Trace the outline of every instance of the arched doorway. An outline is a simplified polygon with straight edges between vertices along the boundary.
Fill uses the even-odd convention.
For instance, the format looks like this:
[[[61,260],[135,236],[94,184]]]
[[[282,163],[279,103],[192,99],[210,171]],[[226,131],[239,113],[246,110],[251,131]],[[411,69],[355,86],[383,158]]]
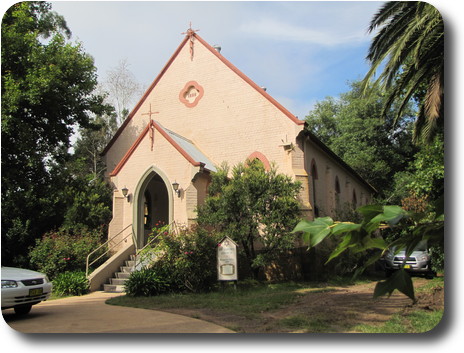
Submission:
[[[145,173],[136,189],[135,197],[133,221],[135,234],[138,248],[142,248],[146,244],[149,237],[152,233],[154,227],[159,227],[163,225],[168,225],[172,219],[172,204],[173,200],[171,188],[168,189],[169,181],[165,175],[157,167],[152,167]]]

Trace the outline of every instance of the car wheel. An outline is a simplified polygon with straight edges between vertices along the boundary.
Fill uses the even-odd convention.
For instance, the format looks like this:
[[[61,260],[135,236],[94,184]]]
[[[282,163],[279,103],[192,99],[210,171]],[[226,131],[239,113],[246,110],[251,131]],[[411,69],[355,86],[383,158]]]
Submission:
[[[25,315],[29,313],[31,311],[32,305],[23,305],[15,307],[14,306],[14,310],[17,315]]]
[[[428,272],[427,274],[426,272],[425,278],[428,279],[433,279],[435,277],[435,273],[433,272]]]
[[[385,272],[385,276],[388,278],[391,277],[394,271],[392,270],[388,270],[388,268]]]

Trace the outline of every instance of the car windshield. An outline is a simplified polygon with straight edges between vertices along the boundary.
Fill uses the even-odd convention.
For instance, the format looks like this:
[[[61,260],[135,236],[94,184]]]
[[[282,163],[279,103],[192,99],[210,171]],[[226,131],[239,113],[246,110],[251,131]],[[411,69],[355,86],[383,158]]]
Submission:
[[[427,241],[425,240],[421,240],[416,246],[413,251],[420,251],[422,252],[427,251]],[[398,251],[396,247],[392,247],[391,250],[394,253],[401,252],[405,252],[406,250],[406,248],[402,248],[399,250]]]

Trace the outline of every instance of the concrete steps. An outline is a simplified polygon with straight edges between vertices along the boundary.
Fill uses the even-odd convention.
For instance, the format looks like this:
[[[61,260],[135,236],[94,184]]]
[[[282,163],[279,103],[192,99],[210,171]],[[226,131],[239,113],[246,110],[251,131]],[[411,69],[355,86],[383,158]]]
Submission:
[[[129,259],[124,261],[124,263],[119,267],[120,271],[115,273],[113,277],[109,279],[109,283],[103,285],[104,292],[119,293],[124,293],[125,289],[124,285],[131,273],[135,270],[136,260],[135,255],[130,255]]]

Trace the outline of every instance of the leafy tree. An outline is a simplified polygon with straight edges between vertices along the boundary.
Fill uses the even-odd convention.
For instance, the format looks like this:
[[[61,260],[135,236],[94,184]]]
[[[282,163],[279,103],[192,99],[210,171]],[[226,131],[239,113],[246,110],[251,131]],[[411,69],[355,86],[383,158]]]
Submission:
[[[437,134],[430,144],[421,146],[421,148],[405,171],[400,172],[395,175],[395,190],[392,196],[392,200],[399,203],[401,202],[406,209],[420,211],[433,211],[433,203],[442,197],[444,193],[444,143],[442,134]]]
[[[121,124],[129,113],[130,104],[143,93],[142,86],[136,80],[134,75],[129,69],[129,62],[125,59],[119,62],[117,67],[111,69],[107,74],[107,76],[103,84],[103,89],[109,93],[107,98],[111,105],[115,107],[118,127]]]
[[[427,240],[429,245],[442,246],[444,241],[443,144],[442,134],[444,117],[443,110],[444,90],[443,86],[444,72],[444,30],[442,17],[433,6],[423,2],[387,2],[374,17],[371,23],[370,31],[381,28],[371,45],[368,56],[372,66],[363,82],[364,88],[369,87],[369,82],[378,67],[385,62],[385,67],[377,81],[382,83],[383,88],[391,88],[383,112],[384,117],[396,101],[400,103],[394,122],[398,122],[411,98],[416,99],[420,109],[415,123],[414,140],[424,142],[425,147],[419,152],[407,173],[398,174],[396,179],[402,183],[406,190],[412,191],[413,198],[408,201],[403,198],[403,203],[409,210],[396,206],[375,205],[363,206],[357,210],[364,216],[362,222],[356,223],[335,221],[328,217],[318,218],[311,222],[302,220],[295,228],[294,232],[302,232],[310,247],[315,246],[328,237],[336,238],[338,245],[329,257],[328,262],[347,251],[360,252],[377,249],[377,253],[367,261],[366,266],[373,263],[389,248],[393,246],[406,248],[406,256],[410,255],[417,244],[423,240]],[[390,278],[377,284],[373,296],[390,294],[396,289],[415,300],[411,277],[403,270],[399,270]],[[400,236],[387,241],[377,235],[379,230],[394,229]],[[433,204],[429,208],[427,203]]]
[[[364,80],[365,88],[378,68],[384,63],[383,69],[377,80],[386,88],[393,87],[385,104],[385,113],[395,101],[399,101],[400,106],[396,117],[400,118],[403,110],[413,96],[417,99],[420,108],[415,125],[414,137],[416,141],[422,140],[430,141],[437,131],[441,130],[444,120],[444,23],[439,11],[431,5],[425,2],[416,2],[394,1],[385,3],[371,21],[369,31],[379,30],[370,46],[367,58],[371,63],[371,67]]]
[[[240,250],[244,252],[249,266],[253,271],[254,277],[258,276],[259,270],[265,266],[281,252],[294,246],[296,238],[291,231],[298,221],[299,213],[299,205],[297,198],[301,185],[292,181],[290,177],[282,174],[278,174],[275,168],[266,171],[262,163],[257,160],[234,166],[229,179],[229,168],[225,165],[213,175],[208,197],[203,205],[198,209],[198,222],[200,226],[212,227],[216,230],[231,237],[240,246]]]
[[[303,232],[303,238],[311,248],[316,246],[328,237],[335,240],[337,245],[326,262],[329,262],[343,253],[349,251],[356,254],[374,250],[378,250],[367,259],[363,267],[358,270],[355,276],[379,259],[386,250],[394,246],[406,249],[406,257],[410,256],[419,242],[426,240],[430,246],[442,242],[444,227],[443,204],[441,204],[434,215],[406,211],[398,206],[369,205],[358,208],[363,217],[360,223],[334,221],[331,217],[317,218],[313,221],[302,220],[295,228],[293,232]],[[374,292],[374,297],[390,294],[396,289],[415,300],[414,290],[410,276],[402,269],[385,281],[378,282]],[[403,229],[408,232],[407,236],[400,237],[392,242],[388,242],[378,235],[378,231],[391,228]]]
[[[306,118],[307,128],[313,132],[329,147],[381,193],[388,196],[389,192],[392,187],[395,173],[400,170],[404,170],[417,150],[412,144],[411,123],[413,113],[411,109],[404,110],[400,128],[393,129],[393,122],[396,115],[396,108],[392,107],[384,119],[380,118],[386,98],[382,90],[378,87],[371,87],[369,96],[362,95],[361,82],[352,82],[350,91],[340,95],[339,99],[329,97],[318,103]]]
[[[112,190],[106,181],[104,175],[106,168],[100,154],[112,136],[116,128],[116,118],[114,114],[93,117],[88,127],[79,129],[79,137],[73,146],[74,152],[61,167],[66,169],[68,176],[68,181],[63,190],[63,197],[66,203],[62,227],[69,230],[77,231],[81,229],[98,229],[105,235],[107,231],[107,227],[112,215]]]
[[[2,44],[1,50],[2,94],[2,146],[2,263],[17,263],[37,237],[49,230],[60,225],[64,218],[65,201],[62,196],[62,191],[68,183],[68,176],[62,167],[68,158],[69,139],[75,126],[87,126],[91,114],[102,114],[109,108],[102,103],[104,98],[93,93],[97,83],[96,69],[92,58],[84,52],[81,45],[67,42],[70,32],[63,17],[51,11],[51,5],[44,2],[21,2],[10,7],[4,15],[1,28]]]

